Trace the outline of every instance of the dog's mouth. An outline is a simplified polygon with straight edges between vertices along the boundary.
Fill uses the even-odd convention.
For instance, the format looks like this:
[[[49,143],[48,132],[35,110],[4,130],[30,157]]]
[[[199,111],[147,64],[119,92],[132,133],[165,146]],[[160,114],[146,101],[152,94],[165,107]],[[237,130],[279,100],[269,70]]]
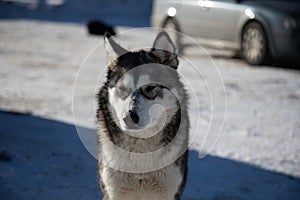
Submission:
[[[129,111],[126,117],[123,118],[123,127],[125,132],[135,137],[139,137],[146,138],[151,137],[155,135],[163,129],[166,124],[167,120],[167,116],[166,112],[160,112],[162,113],[157,112],[157,109],[162,109],[160,105],[153,105],[149,111],[148,115],[143,115],[141,116],[137,113],[133,111]]]
[[[131,129],[136,130],[143,129],[148,126],[149,123],[145,125],[144,123],[141,123],[141,119],[138,114],[134,111],[130,110],[125,118],[123,118],[123,120],[125,124],[127,129]]]

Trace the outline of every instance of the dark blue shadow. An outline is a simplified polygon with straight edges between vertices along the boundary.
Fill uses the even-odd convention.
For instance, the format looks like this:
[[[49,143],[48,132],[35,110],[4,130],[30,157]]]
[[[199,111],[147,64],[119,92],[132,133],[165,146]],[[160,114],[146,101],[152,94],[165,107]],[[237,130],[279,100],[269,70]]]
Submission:
[[[64,5],[56,7],[51,7],[46,4],[44,0],[40,0],[40,5],[37,9],[32,9],[12,3],[0,2],[0,18],[5,19],[18,19],[20,18],[25,19],[42,20],[62,22],[85,23],[92,19],[96,19],[101,20],[111,25],[143,27],[150,26],[150,19],[152,4],[152,0],[113,0],[109,1],[105,0],[66,0]]]
[[[101,199],[101,194],[98,188],[97,175],[97,162],[86,150],[78,137],[74,126],[56,121],[25,115],[0,111],[0,199],[10,200],[11,199],[21,199],[25,200],[34,199],[62,199],[66,200],[70,199]],[[272,172],[243,163],[218,157],[208,156],[203,159],[198,159],[198,153],[194,151],[190,151],[189,162],[189,171],[186,189],[183,195],[183,200],[192,200],[205,199],[209,200],[232,199],[241,199],[252,200],[256,199],[269,200],[281,199],[288,200],[299,199],[300,195],[300,179]],[[87,132],[93,132],[93,130],[86,129]]]
[[[207,156],[203,159],[198,159],[198,153],[194,151],[190,151],[189,162],[189,170],[187,184],[184,194],[184,199],[189,200],[203,199],[216,200],[264,200],[297,200],[300,196],[300,179],[298,178],[285,175],[266,170],[244,163],[213,156]]]
[[[0,160],[0,199],[5,200],[16,200],[20,199],[25,200],[33,199],[48,200],[56,199],[71,200],[84,200],[101,199],[101,194],[98,188],[97,171],[97,160],[89,154],[81,142],[73,125],[63,123],[31,116],[18,114],[14,113],[0,112],[0,151],[5,152],[5,156],[11,159]]]

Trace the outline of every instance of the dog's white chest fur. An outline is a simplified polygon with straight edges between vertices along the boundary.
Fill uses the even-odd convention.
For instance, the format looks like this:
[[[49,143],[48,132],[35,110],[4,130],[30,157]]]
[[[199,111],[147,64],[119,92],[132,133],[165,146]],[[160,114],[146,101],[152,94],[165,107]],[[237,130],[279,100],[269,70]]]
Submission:
[[[178,167],[175,162],[173,162],[163,168],[159,168],[162,160],[169,160],[177,157],[176,155],[181,152],[176,142],[167,149],[156,154],[152,154],[150,158],[141,153],[141,157],[134,157],[132,152],[125,153],[123,150],[121,151],[113,145],[111,143],[106,137],[101,138],[102,146],[102,168],[100,172],[109,200],[150,200],[174,200],[176,194],[183,180],[183,175],[179,165]],[[134,151],[142,149],[144,150],[150,148],[149,142],[135,141],[135,147]],[[131,141],[126,141],[125,144],[129,146],[134,146]],[[143,170],[152,172],[138,173],[133,172],[143,171]],[[133,173],[123,172],[127,170],[132,170]],[[150,141],[151,144],[155,144],[157,141]],[[157,168],[159,170],[152,171]]]
[[[140,174],[126,173],[118,171],[113,170],[109,168],[104,167],[102,171],[102,180],[106,186],[106,191],[108,195],[111,200],[173,200],[183,178],[178,167],[173,164],[163,169],[152,172]]]

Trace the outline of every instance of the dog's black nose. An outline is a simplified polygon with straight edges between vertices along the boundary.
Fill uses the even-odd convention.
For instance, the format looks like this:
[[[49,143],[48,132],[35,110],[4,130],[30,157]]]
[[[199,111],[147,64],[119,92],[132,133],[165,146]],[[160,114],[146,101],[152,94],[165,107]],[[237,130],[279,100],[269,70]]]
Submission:
[[[137,124],[139,121],[139,117],[136,112],[135,112],[131,110],[129,112],[130,117],[135,124]]]

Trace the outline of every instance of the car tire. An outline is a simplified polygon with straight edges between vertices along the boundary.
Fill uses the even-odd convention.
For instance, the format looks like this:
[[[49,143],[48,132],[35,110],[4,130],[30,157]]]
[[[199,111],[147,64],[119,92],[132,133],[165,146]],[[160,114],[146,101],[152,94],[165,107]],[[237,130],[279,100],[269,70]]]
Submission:
[[[171,31],[167,31],[172,41],[175,45],[177,51],[176,53],[180,55],[184,54],[183,53],[183,49],[182,38],[180,32],[181,32],[180,27],[176,20],[172,18],[168,17],[164,22],[163,21],[162,28],[168,29]]]
[[[249,65],[260,65],[266,63],[268,56],[267,38],[263,28],[258,22],[249,22],[245,27],[242,33],[241,52],[243,57]]]

